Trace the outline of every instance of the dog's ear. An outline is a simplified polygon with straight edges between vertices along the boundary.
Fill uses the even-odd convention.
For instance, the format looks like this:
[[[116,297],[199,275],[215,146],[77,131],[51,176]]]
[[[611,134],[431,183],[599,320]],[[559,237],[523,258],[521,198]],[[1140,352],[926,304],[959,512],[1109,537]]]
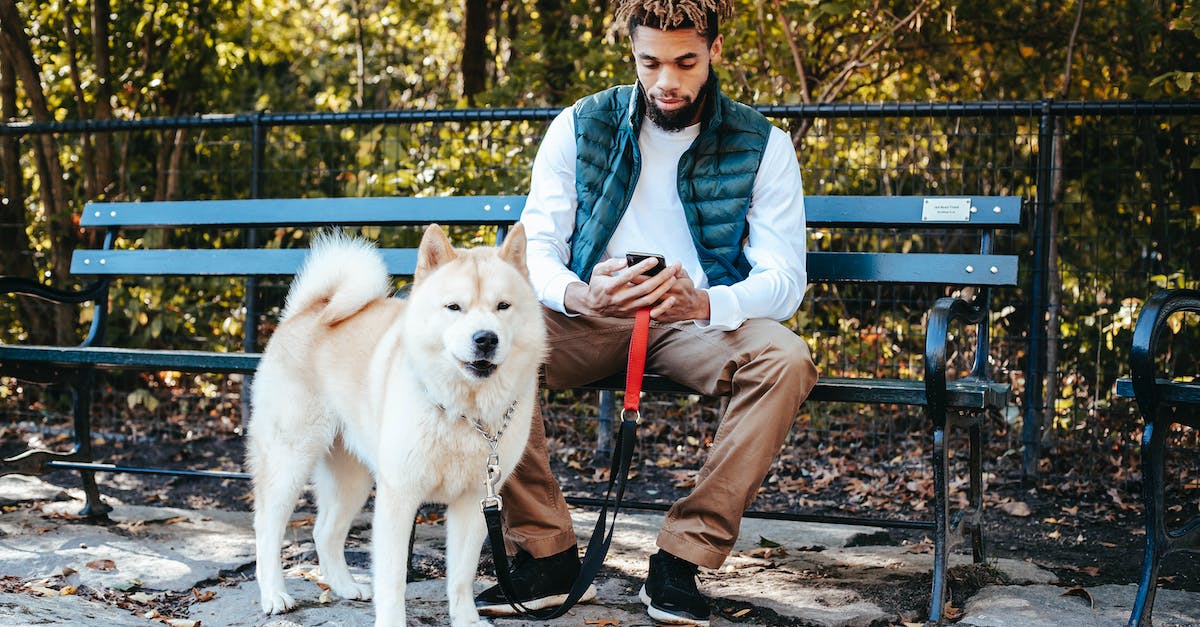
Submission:
[[[526,246],[527,240],[524,229],[523,224],[518,222],[511,229],[505,239],[499,251],[500,257],[517,268],[524,276],[528,277],[528,271],[526,263]]]
[[[457,258],[458,254],[454,249],[449,239],[439,225],[435,223],[426,228],[419,246],[417,265],[414,274],[414,283],[421,281],[423,277],[432,271],[438,266]]]

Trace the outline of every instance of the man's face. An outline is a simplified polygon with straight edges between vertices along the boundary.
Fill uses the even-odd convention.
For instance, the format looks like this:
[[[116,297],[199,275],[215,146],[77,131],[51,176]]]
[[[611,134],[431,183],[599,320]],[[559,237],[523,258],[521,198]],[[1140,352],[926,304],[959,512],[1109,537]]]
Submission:
[[[631,34],[632,49],[639,79],[645,93],[647,113],[653,123],[667,131],[678,131],[699,121],[703,98],[703,89],[707,81],[712,63],[719,60],[723,41],[719,34],[710,47],[703,35],[693,28],[670,30],[664,30],[638,25]]]

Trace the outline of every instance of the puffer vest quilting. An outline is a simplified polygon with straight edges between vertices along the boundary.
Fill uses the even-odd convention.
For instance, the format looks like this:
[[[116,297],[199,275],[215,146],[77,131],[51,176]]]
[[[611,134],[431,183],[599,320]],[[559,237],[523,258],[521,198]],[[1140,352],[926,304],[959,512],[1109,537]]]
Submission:
[[[744,279],[751,268],[742,250],[753,187],[771,129],[771,123],[754,110],[723,95],[714,74],[709,78],[708,93],[717,95],[706,102],[700,134],[680,159],[678,167],[678,190],[699,260],[711,285],[728,285]],[[594,265],[600,261],[610,239],[629,204],[641,169],[641,155],[637,140],[645,109],[639,85],[615,87],[584,98],[574,105],[577,153],[576,184],[578,203],[572,240],[570,269],[587,282]]]

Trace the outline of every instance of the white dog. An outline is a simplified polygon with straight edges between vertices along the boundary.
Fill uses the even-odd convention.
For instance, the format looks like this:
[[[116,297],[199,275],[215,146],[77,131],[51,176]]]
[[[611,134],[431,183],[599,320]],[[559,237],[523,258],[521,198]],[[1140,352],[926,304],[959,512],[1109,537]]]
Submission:
[[[248,461],[254,477],[257,572],[263,611],[271,615],[292,609],[296,602],[287,592],[281,567],[281,547],[290,515],[305,484],[311,477],[318,510],[314,538],[323,577],[334,593],[349,599],[371,599],[372,587],[354,580],[345,561],[344,542],[353,519],[375,485],[372,573],[376,626],[404,625],[407,554],[414,516],[422,502],[445,502],[449,613],[454,626],[486,625],[475,609],[472,584],[486,530],[480,507],[492,446],[484,434],[501,436],[495,446],[503,478],[520,459],[526,444],[546,342],[541,310],[526,274],[524,229],[515,225],[500,248],[455,249],[438,225],[431,225],[422,236],[412,292],[406,299],[390,298],[389,277],[381,257],[371,244],[336,233],[316,238],[308,259],[293,281],[281,322],[264,354],[252,386],[252,414],[248,430]]]

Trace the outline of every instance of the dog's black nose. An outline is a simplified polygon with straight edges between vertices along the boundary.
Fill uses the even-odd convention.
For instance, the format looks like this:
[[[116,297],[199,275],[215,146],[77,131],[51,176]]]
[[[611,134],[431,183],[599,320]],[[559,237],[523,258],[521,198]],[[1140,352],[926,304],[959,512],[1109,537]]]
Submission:
[[[476,353],[481,356],[487,357],[493,354],[498,343],[498,336],[493,331],[478,331],[473,335],[472,339],[475,345]]]

